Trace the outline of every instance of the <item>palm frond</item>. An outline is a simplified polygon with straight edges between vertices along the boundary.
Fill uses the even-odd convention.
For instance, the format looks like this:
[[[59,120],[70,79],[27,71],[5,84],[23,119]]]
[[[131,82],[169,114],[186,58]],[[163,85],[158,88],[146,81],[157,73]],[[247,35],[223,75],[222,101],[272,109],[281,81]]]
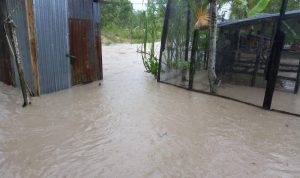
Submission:
[[[199,28],[207,27],[209,23],[209,15],[207,9],[202,6],[198,9],[197,14],[197,21],[195,25],[195,29],[196,28],[200,29]]]

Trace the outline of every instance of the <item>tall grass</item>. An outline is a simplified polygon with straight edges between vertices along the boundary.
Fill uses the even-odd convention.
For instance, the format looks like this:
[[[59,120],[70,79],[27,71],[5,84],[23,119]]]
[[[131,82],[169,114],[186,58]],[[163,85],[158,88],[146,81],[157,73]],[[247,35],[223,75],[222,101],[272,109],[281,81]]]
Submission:
[[[144,19],[144,35],[142,49],[140,52],[141,53],[146,72],[151,73],[155,78],[157,77],[158,69],[159,62],[158,55],[155,50],[155,43],[160,37],[160,33],[157,31],[161,31],[162,25],[159,25],[163,23],[160,20],[157,15],[158,13],[158,9],[156,5],[153,0],[147,0],[147,7],[145,12],[144,13],[145,18]]]

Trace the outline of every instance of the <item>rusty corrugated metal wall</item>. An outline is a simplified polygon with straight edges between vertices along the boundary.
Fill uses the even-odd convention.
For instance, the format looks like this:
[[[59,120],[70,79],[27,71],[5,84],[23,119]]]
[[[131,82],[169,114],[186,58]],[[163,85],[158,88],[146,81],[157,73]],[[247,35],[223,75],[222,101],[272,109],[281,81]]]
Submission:
[[[69,13],[68,15],[69,19],[73,21],[78,20],[78,21],[82,20],[86,21],[87,20],[91,22],[88,31],[87,38],[88,46],[88,50],[89,66],[91,66],[92,70],[93,71],[88,72],[91,76],[89,77],[93,80],[101,79],[103,78],[102,69],[102,57],[101,48],[100,41],[101,43],[100,32],[100,12],[99,3],[95,2],[92,0],[68,0],[69,8]],[[78,82],[72,82],[75,84],[80,83],[80,81],[76,81]],[[72,31],[76,31],[76,29],[72,29]],[[80,28],[82,27],[77,27]]]
[[[38,65],[39,69],[39,76],[41,93],[43,94],[57,91],[71,87],[70,59],[65,56],[69,53],[68,40],[68,24],[67,20],[68,8],[68,4],[66,0],[34,0],[34,5],[35,25],[37,44]]]

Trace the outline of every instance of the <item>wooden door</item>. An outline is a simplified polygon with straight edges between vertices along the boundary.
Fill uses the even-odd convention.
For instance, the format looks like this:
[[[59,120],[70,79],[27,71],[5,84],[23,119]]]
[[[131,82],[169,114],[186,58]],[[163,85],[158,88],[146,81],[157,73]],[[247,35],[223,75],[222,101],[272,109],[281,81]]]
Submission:
[[[70,48],[70,53],[69,55],[71,63],[72,73],[72,85],[82,84],[83,83],[87,83],[96,80],[95,66],[92,66],[90,62],[91,54],[89,47],[90,37],[92,34],[92,22],[89,20],[87,20],[69,19],[69,26]]]

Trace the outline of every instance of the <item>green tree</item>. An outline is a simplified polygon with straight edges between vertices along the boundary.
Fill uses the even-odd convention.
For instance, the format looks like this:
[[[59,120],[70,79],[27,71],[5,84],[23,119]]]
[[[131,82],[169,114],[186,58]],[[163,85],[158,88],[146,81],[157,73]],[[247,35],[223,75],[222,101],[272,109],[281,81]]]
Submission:
[[[113,24],[117,24],[121,26],[128,26],[128,22],[130,22],[132,17],[133,9],[132,3],[128,0],[113,0],[101,5],[101,14],[102,26],[105,27],[106,27]]]

